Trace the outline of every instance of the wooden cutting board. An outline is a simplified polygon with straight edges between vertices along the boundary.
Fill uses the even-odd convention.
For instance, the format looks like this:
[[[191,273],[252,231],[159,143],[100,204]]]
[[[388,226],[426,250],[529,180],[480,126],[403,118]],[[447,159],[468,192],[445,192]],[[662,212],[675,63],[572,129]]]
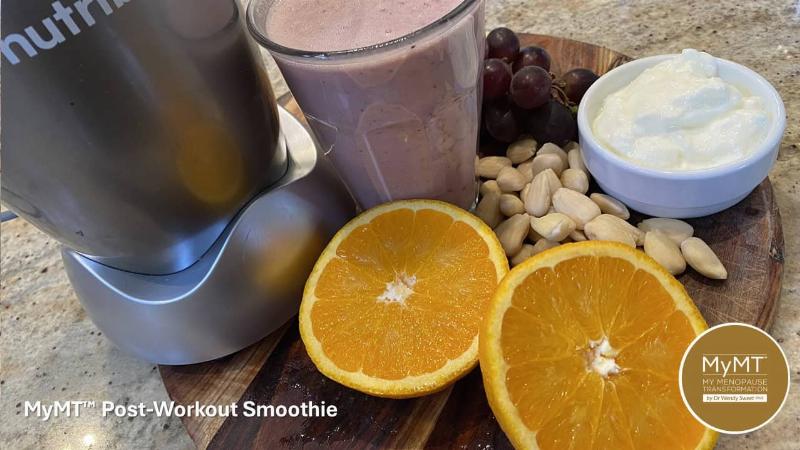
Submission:
[[[207,363],[185,366],[160,366],[160,373],[170,397],[180,404],[228,404],[248,401],[268,405],[298,405],[307,401],[338,406],[336,418],[182,418],[185,428],[199,448],[342,448],[511,448],[510,444],[496,422],[485,399],[479,368],[443,392],[417,399],[391,400],[367,396],[339,385],[319,374],[306,354],[294,319],[258,343],[233,355]],[[690,221],[699,236],[713,248],[727,267],[730,278],[725,281],[708,280],[691,270],[679,277],[710,325],[733,321],[745,322],[767,329],[771,324],[780,292],[784,249],[780,217],[769,180],[765,180],[750,196],[734,207],[719,214]],[[609,49],[567,39],[537,35],[521,35],[523,45],[539,45],[547,49],[553,59],[552,71],[556,73],[576,67],[588,67],[601,74],[630,59]],[[280,102],[300,118],[300,112],[290,95]]]

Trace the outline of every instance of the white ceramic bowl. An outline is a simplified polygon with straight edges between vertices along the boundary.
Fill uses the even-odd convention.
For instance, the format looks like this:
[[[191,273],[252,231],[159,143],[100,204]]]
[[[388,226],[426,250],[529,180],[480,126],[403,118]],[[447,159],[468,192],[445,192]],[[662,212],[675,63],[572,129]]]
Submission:
[[[640,166],[604,147],[594,136],[591,126],[606,97],[627,85],[645,69],[677,55],[660,55],[635,60],[618,67],[599,78],[584,95],[578,110],[578,124],[581,150],[588,169],[605,192],[617,198],[633,209],[646,214],[659,217],[686,218],[705,216],[729,208],[743,199],[766,178],[776,158],[786,122],[784,105],[778,93],[770,83],[752,70],[733,62],[717,58],[720,77],[748,93],[763,98],[765,107],[771,116],[771,126],[762,144],[745,159],[707,169],[686,171],[666,171]]]

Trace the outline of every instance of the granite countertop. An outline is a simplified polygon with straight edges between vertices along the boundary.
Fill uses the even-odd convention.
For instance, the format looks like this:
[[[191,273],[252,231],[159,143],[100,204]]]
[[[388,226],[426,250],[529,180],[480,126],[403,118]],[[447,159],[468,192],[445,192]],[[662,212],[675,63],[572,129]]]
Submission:
[[[771,333],[784,348],[792,366],[792,388],[782,413],[764,429],[742,436],[721,436],[719,449],[759,448],[782,449],[796,448],[800,417],[800,206],[800,59],[800,3],[790,0],[678,2],[611,0],[566,0],[561,2],[520,0],[487,0],[487,29],[502,25],[521,31],[560,36],[599,44],[635,57],[674,52],[690,47],[747,65],[771,81],[783,97],[789,119],[783,143],[771,177],[782,216],[785,241],[785,270],[780,305]],[[90,400],[121,403],[168,399],[155,366],[127,356],[112,346],[91,323],[70,287],[59,256],[59,244],[19,218],[2,224],[0,231],[0,324],[0,354],[3,360],[0,375],[0,442],[19,448],[193,448],[178,418],[101,419],[98,410],[78,417],[62,417],[45,421],[23,415],[23,401]],[[286,86],[267,57],[277,96],[286,92]]]

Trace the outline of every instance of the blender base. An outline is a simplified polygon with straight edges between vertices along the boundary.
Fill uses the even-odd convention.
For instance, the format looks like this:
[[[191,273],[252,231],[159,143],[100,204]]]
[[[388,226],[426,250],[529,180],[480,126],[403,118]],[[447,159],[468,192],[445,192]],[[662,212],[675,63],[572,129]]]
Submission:
[[[278,328],[297,313],[305,281],[319,255],[335,232],[355,214],[355,204],[329,163],[320,157],[313,139],[306,129],[283,108],[279,108],[281,127],[290,159],[288,171],[284,177],[245,206],[208,251],[193,265],[182,271],[167,275],[146,275],[129,272],[103,265],[68,248],[62,249],[62,257],[67,273],[80,301],[95,324],[116,346],[135,356],[155,363],[172,365],[196,363],[218,358],[237,351],[259,340]]]

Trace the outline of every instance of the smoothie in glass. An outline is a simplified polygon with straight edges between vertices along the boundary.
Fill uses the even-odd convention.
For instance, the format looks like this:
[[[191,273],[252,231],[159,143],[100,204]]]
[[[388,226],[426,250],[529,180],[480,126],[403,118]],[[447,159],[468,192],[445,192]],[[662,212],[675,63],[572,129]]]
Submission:
[[[475,200],[474,166],[479,126],[479,81],[484,39],[483,0],[370,1],[358,0],[253,0],[248,11],[248,22],[255,38],[271,52],[326,155],[330,158],[360,205],[365,208],[396,199],[433,198],[469,208]]]

